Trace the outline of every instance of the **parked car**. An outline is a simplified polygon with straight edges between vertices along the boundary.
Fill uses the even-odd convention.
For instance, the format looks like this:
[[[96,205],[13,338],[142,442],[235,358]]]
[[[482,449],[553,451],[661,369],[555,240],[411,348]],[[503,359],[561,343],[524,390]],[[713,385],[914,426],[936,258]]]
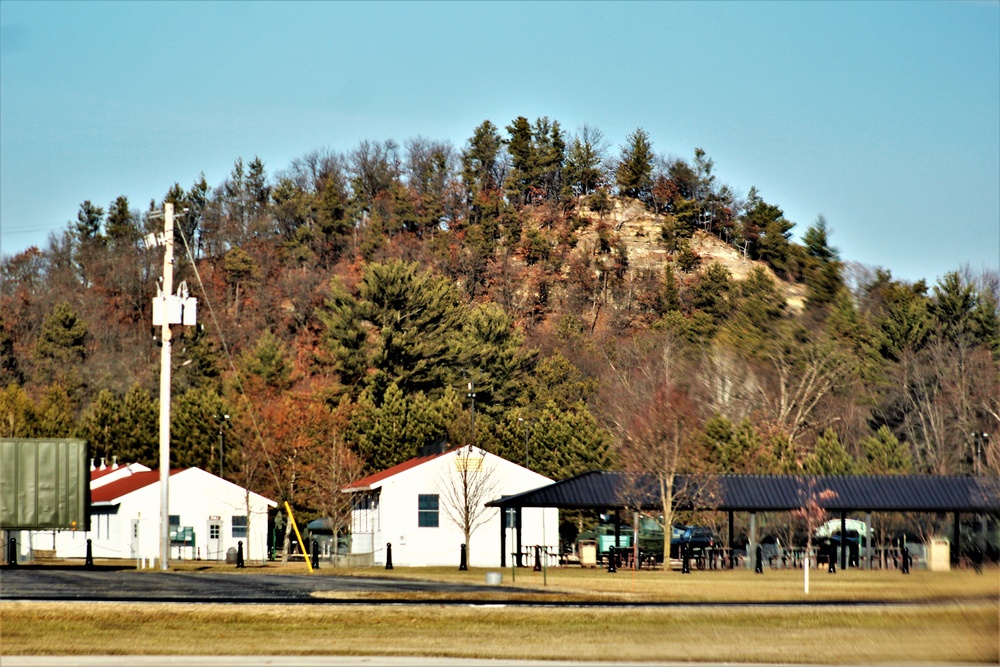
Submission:
[[[715,534],[710,528],[693,526],[689,526],[683,532],[678,540],[679,545],[689,547],[691,553],[694,555],[714,547],[717,542]]]

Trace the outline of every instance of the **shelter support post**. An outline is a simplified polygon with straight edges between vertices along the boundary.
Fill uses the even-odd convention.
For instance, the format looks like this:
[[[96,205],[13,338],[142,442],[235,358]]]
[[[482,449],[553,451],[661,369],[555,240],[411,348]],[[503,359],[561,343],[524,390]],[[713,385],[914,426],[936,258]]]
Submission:
[[[620,548],[620,530],[621,526],[620,515],[620,510],[616,508],[614,514],[615,548],[616,550]]]
[[[746,565],[749,569],[752,565],[752,561],[751,554],[753,554],[757,543],[756,526],[756,512],[750,512],[749,538],[747,552]]]
[[[515,510],[516,552],[515,563],[516,567],[523,567],[522,556],[522,508],[518,506]]]
[[[960,555],[960,513],[956,511],[953,518],[953,532],[950,557],[951,563],[954,566],[958,564]]]
[[[848,558],[849,550],[847,538],[846,520],[847,516],[846,512],[841,512],[840,515],[841,532],[840,545],[840,552],[841,570],[846,570],[848,565]]]
[[[500,535],[500,567],[503,568],[506,566],[505,550],[506,552],[506,532],[508,512],[511,511],[507,508],[501,508]]]
[[[865,512],[865,535],[864,539],[865,543],[865,569],[870,571],[872,568],[872,551],[871,538],[872,534],[871,525],[871,512]]]
[[[730,569],[735,569],[736,562],[734,552],[734,513],[731,509],[728,513],[728,546],[730,557]]]

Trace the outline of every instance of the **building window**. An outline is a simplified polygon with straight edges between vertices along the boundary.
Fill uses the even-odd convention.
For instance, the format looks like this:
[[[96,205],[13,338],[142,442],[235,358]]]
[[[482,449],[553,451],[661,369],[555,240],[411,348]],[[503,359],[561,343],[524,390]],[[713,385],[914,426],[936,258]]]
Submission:
[[[218,523],[213,523],[209,525],[209,539],[216,540],[220,539],[221,533],[221,527]]]
[[[419,494],[418,499],[418,527],[439,527],[439,496],[436,494]]]
[[[232,538],[243,538],[247,537],[247,518],[244,514],[243,516],[232,516]]]

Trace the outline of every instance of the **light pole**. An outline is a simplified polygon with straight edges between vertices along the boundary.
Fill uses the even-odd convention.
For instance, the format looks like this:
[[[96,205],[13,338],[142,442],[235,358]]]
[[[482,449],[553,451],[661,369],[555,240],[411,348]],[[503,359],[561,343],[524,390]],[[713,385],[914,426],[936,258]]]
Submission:
[[[982,475],[982,459],[984,451],[988,442],[989,435],[985,432],[973,432],[972,434],[974,450],[974,472],[977,477]]]
[[[474,381],[470,380],[467,385],[468,391],[467,395],[470,400],[471,430],[472,433],[470,443],[470,447],[475,444],[475,400],[476,396],[474,386]]]
[[[219,465],[220,471],[219,477],[224,479],[224,437],[223,426],[228,422],[229,418],[228,413],[223,415],[214,415],[219,423],[219,428],[218,433],[219,437],[220,455]]]
[[[524,434],[525,442],[524,446],[525,462],[524,464],[525,468],[529,468],[529,435],[530,423],[536,421],[532,418],[530,419],[526,419],[519,417],[518,421],[524,423]]]

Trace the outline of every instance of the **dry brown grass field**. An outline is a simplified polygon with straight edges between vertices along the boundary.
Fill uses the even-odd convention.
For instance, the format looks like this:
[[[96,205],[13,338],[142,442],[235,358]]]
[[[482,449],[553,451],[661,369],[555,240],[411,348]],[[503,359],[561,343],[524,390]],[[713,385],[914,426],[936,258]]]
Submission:
[[[1000,573],[995,567],[979,575],[969,571],[938,573],[916,571],[907,577],[896,572],[811,572],[809,596],[802,592],[802,570],[751,572],[617,572],[561,568],[540,572],[519,570],[514,584],[521,592],[498,589],[488,597],[494,606],[444,605],[386,606],[362,604],[355,594],[351,605],[223,605],[0,602],[0,654],[5,655],[297,655],[421,655],[478,658],[660,661],[664,660],[849,664],[896,662],[997,664],[1000,658]],[[312,576],[385,576],[483,584],[487,570],[458,571],[444,568],[350,569],[323,567]],[[559,601],[674,602],[699,604],[657,607],[621,606],[611,608],[560,606]],[[304,564],[254,567],[232,575],[305,572]],[[555,604],[543,607],[506,606],[503,601],[540,597]],[[789,606],[802,601],[826,602],[816,606]],[[184,564],[178,569],[205,569],[204,565]],[[504,586],[511,585],[509,568],[504,571]]]

